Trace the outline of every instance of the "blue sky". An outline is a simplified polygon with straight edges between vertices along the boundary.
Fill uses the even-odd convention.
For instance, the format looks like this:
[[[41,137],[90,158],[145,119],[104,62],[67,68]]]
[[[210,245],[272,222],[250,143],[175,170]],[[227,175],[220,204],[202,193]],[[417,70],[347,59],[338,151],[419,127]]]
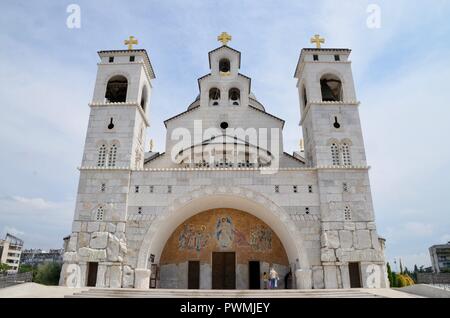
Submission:
[[[0,183],[0,234],[10,231],[22,237],[29,248],[54,248],[62,246],[62,236],[69,235],[79,174],[76,168],[80,164],[95,76],[98,50],[124,48],[121,42],[131,34],[139,39],[139,48],[147,49],[157,76],[151,101],[149,138],[154,138],[157,151],[163,151],[165,131],[162,121],[185,110],[198,93],[197,78],[208,72],[207,52],[219,46],[215,36],[225,30],[234,37],[230,45],[242,52],[242,72],[252,78],[252,90],[268,111],[287,120],[284,132],[285,147],[288,152],[296,150],[300,136],[298,96],[293,75],[301,47],[308,47],[311,35],[319,33],[326,38],[325,47],[347,47],[353,50],[351,57],[366,146],[379,233],[387,239],[387,254],[390,261],[400,258],[408,265],[429,265],[428,246],[450,240],[450,150],[448,138],[450,134],[450,105],[449,101],[450,57],[450,2],[445,0],[421,1],[263,1],[48,1],[2,1],[0,5],[0,94],[1,98],[0,161],[2,168]],[[66,27],[67,5],[77,3],[81,9],[81,29],[70,29]],[[381,9],[381,28],[367,28],[368,5],[373,3]]]

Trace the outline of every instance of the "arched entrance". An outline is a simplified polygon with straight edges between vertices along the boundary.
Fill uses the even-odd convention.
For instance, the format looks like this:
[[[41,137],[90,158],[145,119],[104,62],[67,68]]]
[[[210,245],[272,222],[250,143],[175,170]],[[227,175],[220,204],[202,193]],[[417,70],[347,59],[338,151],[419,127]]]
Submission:
[[[174,201],[150,226],[144,238],[139,251],[137,265],[135,272],[135,288],[147,289],[149,284],[150,271],[148,261],[151,254],[155,263],[159,263],[165,245],[174,231],[189,218],[203,211],[227,208],[246,212],[256,217],[266,224],[270,225],[271,230],[276,234],[285,250],[290,265],[293,269],[297,288],[311,289],[311,272],[307,254],[303,246],[303,240],[301,234],[291,220],[289,215],[280,207],[268,198],[261,194],[249,189],[229,186],[212,186],[198,189],[183,195]]]
[[[168,240],[162,252],[160,260],[160,288],[219,289],[261,289],[265,286],[262,277],[263,272],[268,273],[272,266],[279,275],[278,288],[284,288],[284,277],[289,271],[290,265],[284,248],[279,238],[268,225],[256,217],[243,211],[226,208],[220,208],[202,212],[191,217],[177,227]]]

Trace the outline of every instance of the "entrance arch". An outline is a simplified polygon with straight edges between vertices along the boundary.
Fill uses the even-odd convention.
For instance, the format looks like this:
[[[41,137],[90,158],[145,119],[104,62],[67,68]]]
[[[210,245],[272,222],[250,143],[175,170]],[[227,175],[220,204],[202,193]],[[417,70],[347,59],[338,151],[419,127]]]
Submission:
[[[155,263],[159,263],[160,257],[166,243],[176,228],[189,218],[203,211],[221,208],[228,208],[243,211],[253,215],[269,225],[278,237],[285,249],[290,264],[295,270],[297,288],[311,288],[311,272],[306,250],[303,245],[303,239],[301,233],[291,220],[289,214],[267,197],[250,189],[232,186],[202,187],[202,188],[189,192],[174,200],[161,215],[156,218],[147,231],[142,242],[138,255],[137,266],[135,272],[135,288],[148,288],[148,278],[150,274],[148,268],[148,261],[150,254],[154,255]]]
[[[270,226],[254,216],[243,211],[226,208],[219,208],[201,212],[193,216],[177,227],[166,243],[159,262],[160,287],[174,289],[262,289],[263,285],[262,276],[264,272],[269,273],[271,266],[275,269],[281,279],[278,283],[278,288],[285,288],[284,278],[289,271],[290,265],[283,245]]]

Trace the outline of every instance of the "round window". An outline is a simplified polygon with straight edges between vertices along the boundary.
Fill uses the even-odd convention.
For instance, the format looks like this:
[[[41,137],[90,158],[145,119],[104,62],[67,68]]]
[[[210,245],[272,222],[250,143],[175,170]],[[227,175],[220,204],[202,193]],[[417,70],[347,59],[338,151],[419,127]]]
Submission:
[[[229,125],[228,124],[227,122],[222,122],[220,125],[221,128],[223,129],[227,129]]]

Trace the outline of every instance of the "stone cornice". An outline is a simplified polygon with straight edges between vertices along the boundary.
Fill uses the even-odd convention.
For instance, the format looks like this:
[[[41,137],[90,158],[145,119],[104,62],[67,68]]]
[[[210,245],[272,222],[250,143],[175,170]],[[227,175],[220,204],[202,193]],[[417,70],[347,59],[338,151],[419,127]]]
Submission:
[[[265,168],[214,168],[152,168],[132,169],[129,167],[105,167],[87,166],[78,167],[79,170],[100,170],[98,171],[110,170],[115,171],[120,170],[124,170],[136,172],[174,172],[183,171],[187,172],[194,171],[251,171],[266,172],[289,171],[307,171],[330,170],[369,170],[371,166],[326,166],[308,167],[286,168],[273,169]]]
[[[94,107],[114,106],[120,106],[137,107],[138,110],[143,120],[146,125],[146,128],[150,126],[145,114],[140,105],[137,101],[134,101],[130,102],[92,102],[88,104],[91,108]]]

